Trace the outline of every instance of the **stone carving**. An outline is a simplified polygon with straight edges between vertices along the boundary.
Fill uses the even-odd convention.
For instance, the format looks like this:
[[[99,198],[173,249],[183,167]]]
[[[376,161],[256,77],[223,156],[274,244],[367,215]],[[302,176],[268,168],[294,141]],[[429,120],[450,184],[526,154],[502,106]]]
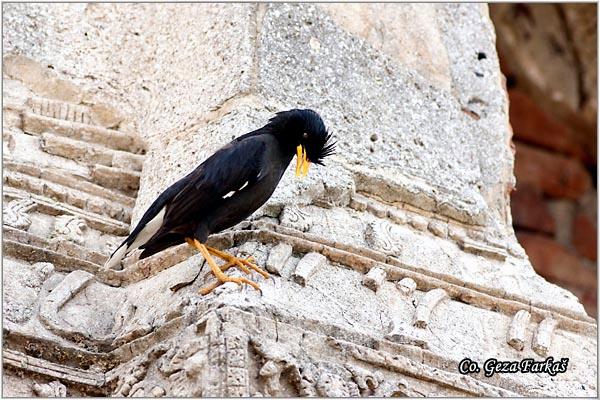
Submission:
[[[53,381],[46,384],[37,384],[37,383],[33,385],[33,390],[35,394],[39,397],[44,397],[48,398],[53,397],[67,397],[67,391],[66,386],[59,381]]]
[[[208,362],[207,351],[209,345],[206,337],[190,339],[185,340],[181,343],[173,342],[172,347],[158,360],[157,367],[160,372],[167,377],[170,384],[170,389],[169,394],[176,397],[190,392],[194,396],[203,396],[202,388],[199,384],[201,379],[201,373],[203,368],[207,367]]]
[[[287,261],[292,254],[292,246],[286,243],[280,243],[272,248],[267,259],[266,267],[268,271],[281,276]]]
[[[25,266],[6,261],[3,266],[4,279],[10,279],[14,283],[10,287],[6,287],[4,293],[3,309],[4,317],[8,320],[17,323],[22,323],[28,321],[33,314],[43,283],[50,277],[54,271],[54,265],[46,262],[39,262],[35,263],[30,266]]]
[[[75,326],[71,323],[63,319],[59,314],[60,309],[69,301],[88,286],[93,281],[93,275],[82,270],[76,270],[67,275],[46,297],[41,303],[39,317],[42,322],[53,332],[61,336],[80,343],[84,343],[89,346],[107,346],[112,342],[113,338],[109,336],[99,336],[92,333],[88,326]]]
[[[541,321],[534,333],[532,345],[533,350],[540,355],[544,356],[548,354],[551,345],[554,332],[557,326],[557,321],[551,317],[548,317]]]
[[[115,337],[112,343],[113,346],[119,346],[145,335],[152,331],[152,325],[147,321],[140,321],[135,318],[136,307],[126,298],[121,304],[115,315],[114,323],[111,332]]]
[[[344,365],[347,370],[352,374],[352,378],[357,385],[360,391],[360,395],[364,397],[374,395],[382,382],[384,381],[383,376],[379,371],[373,372],[363,368],[349,364],[348,363]]]
[[[29,199],[15,199],[6,204],[3,210],[3,223],[18,229],[27,230],[31,224],[31,220],[27,213],[34,209],[36,207],[36,203]]]
[[[441,221],[437,220],[433,220],[429,222],[428,227],[429,231],[438,236],[442,238],[446,238],[448,235],[448,228],[447,224]]]
[[[402,248],[398,245],[401,241],[397,234],[394,231],[395,227],[386,220],[379,221],[374,221],[369,223],[365,229],[364,237],[368,245],[373,248],[389,254],[399,254]]]
[[[388,214],[390,219],[395,223],[402,225],[406,224],[408,218],[405,212],[401,210],[392,208],[393,209],[388,210]]]
[[[326,262],[326,258],[320,253],[313,252],[305,255],[298,263],[294,272],[292,276],[295,281],[303,286],[307,285],[308,281],[318,270],[324,266]]]
[[[463,238],[459,243],[460,247],[465,251],[471,253],[488,257],[501,260],[505,260],[507,256],[507,252],[502,249],[484,244],[483,243]],[[482,235],[479,239],[483,239]],[[468,231],[471,232],[477,232],[475,231]]]
[[[409,219],[409,224],[414,228],[420,231],[426,231],[428,227],[428,223],[427,219],[419,215],[412,215]]]
[[[293,356],[289,350],[279,344],[268,341],[262,341],[251,339],[250,343],[257,353],[262,357],[263,363],[259,370],[259,375],[262,381],[262,393],[269,396],[278,396],[282,395],[282,386],[281,384],[282,374],[288,374],[288,378],[295,389],[297,396],[308,397],[313,397],[318,395],[315,385],[316,378],[313,365],[306,363],[302,363]]]
[[[381,268],[377,267],[372,267],[369,271],[362,279],[362,284],[372,290],[376,292],[378,288],[382,285],[386,278],[385,270]]]
[[[147,358],[143,358],[141,362],[136,363],[126,372],[119,379],[114,394],[115,397],[134,397],[136,394],[143,397],[145,393],[143,389],[139,384],[141,380],[145,377],[148,370],[149,361]]]
[[[349,205],[349,207],[357,211],[364,211],[367,209],[367,205],[368,201],[365,197],[360,195],[354,194],[351,198]]]
[[[416,290],[417,286],[416,282],[413,279],[409,278],[403,278],[403,279],[397,282],[396,285],[397,289],[405,296],[411,296],[414,292]]]
[[[118,378],[113,394],[113,397],[144,397],[146,394],[144,379],[148,372],[149,366],[169,349],[167,343],[161,343],[145,353],[134,358],[128,367],[122,370],[118,371],[118,374],[111,375],[111,379]],[[156,389],[157,385],[153,385],[148,393],[154,397],[160,397],[167,393],[159,386],[160,389]]]
[[[286,205],[283,210],[280,217],[280,221],[281,225],[292,228],[297,229],[304,232],[308,231],[312,227],[313,222],[309,214],[304,211],[298,207],[294,206]]]
[[[84,232],[88,229],[86,222],[82,218],[71,215],[62,215],[57,217],[55,221],[54,234],[68,240],[83,246],[85,242]]]
[[[164,397],[166,393],[165,389],[162,387],[157,385],[152,388],[149,393],[150,397],[154,397],[156,398],[160,397]]]
[[[413,325],[419,328],[426,328],[429,322],[432,312],[435,308],[440,302],[449,297],[445,290],[438,288],[429,291],[422,297],[418,304],[413,317]]]
[[[367,211],[380,218],[385,218],[387,215],[388,211],[388,207],[378,202],[373,201],[368,199],[367,204]]]
[[[412,398],[423,397],[427,397],[425,393],[415,389],[408,384],[404,379],[396,381],[385,381],[376,392],[375,397],[407,397]]]
[[[335,373],[326,370],[322,370],[317,380],[316,385],[317,394],[322,397],[333,397],[337,398],[344,397],[356,397],[360,394],[357,389],[357,385],[353,382],[348,382],[341,376]]]
[[[30,110],[39,115],[59,119],[75,122],[90,124],[90,120],[89,111],[87,107],[72,104],[65,102],[57,101],[39,97],[31,97],[27,102]]]
[[[280,382],[281,378],[281,374],[287,366],[283,361],[269,360],[264,363],[264,364],[259,371],[259,376],[264,379],[264,394],[268,396],[274,396],[278,395],[281,391],[281,386]]]
[[[530,319],[530,313],[525,310],[519,310],[514,316],[510,324],[507,334],[507,343],[511,346],[520,351],[523,350],[526,339],[525,337],[529,323]]]

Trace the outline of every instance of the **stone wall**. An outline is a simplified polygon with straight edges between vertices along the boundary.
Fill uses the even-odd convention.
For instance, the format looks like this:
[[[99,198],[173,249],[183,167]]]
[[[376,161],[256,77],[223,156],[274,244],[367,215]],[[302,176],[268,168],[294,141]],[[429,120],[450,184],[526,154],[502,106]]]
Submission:
[[[513,128],[516,147],[515,173],[518,184],[511,196],[513,221],[519,241],[525,249],[536,271],[550,281],[571,290],[578,296],[590,315],[597,316],[597,163],[596,159],[597,75],[597,16],[595,4],[515,5],[492,5],[491,15],[499,33],[498,46],[502,71],[507,76],[510,102],[510,121]]]
[[[4,262],[15,271],[5,281],[5,395],[230,396],[399,396],[596,395],[596,324],[570,292],[548,283],[535,273],[512,228],[509,195],[514,184],[508,102],[496,52],[494,30],[485,5],[409,5],[205,4],[167,5],[147,4],[35,5],[4,5],[5,89],[5,160],[15,178],[5,177],[5,225]],[[273,112],[293,107],[310,107],[319,111],[338,141],[338,154],[299,182],[289,170],[271,199],[251,219],[209,239],[211,245],[239,254],[251,254],[273,274],[261,283],[262,293],[226,284],[204,297],[196,292],[213,280],[201,257],[183,244],[141,261],[131,256],[120,271],[100,269],[114,245],[158,193],[232,138],[264,124]],[[481,362],[491,357],[507,360],[571,358],[565,374],[460,375],[456,366],[465,357]],[[10,202],[13,191],[27,202]]]

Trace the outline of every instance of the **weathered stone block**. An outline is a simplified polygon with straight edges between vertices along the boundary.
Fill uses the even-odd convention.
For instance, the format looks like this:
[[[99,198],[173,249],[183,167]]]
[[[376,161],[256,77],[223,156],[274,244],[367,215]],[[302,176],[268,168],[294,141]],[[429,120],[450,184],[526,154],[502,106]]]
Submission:
[[[292,247],[285,243],[280,243],[273,247],[270,252],[266,264],[266,269],[270,272],[275,273],[281,276],[285,265],[292,253]]]
[[[362,282],[363,285],[376,292],[379,288],[384,282],[386,278],[386,274],[384,270],[378,267],[375,267],[370,269],[368,273],[363,277]]]
[[[294,272],[292,276],[295,281],[303,286],[306,286],[309,280],[318,270],[324,266],[326,262],[326,258],[322,255],[318,253],[309,253],[302,258],[298,263]]]

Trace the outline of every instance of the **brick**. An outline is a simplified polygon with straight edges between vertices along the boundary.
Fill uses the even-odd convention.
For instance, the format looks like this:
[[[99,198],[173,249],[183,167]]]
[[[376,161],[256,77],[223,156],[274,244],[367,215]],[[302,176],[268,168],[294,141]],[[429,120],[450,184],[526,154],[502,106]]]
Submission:
[[[597,310],[597,288],[590,288],[584,289],[577,286],[569,285],[565,285],[565,288],[573,293],[578,298],[588,314],[596,319],[598,315]]]
[[[573,230],[572,235],[573,245],[579,254],[593,261],[597,261],[597,230],[593,223],[583,213],[578,213],[575,218],[572,227]]]
[[[572,242],[572,228],[573,222],[576,212],[577,203],[575,201],[566,199],[555,199],[547,202],[547,207],[552,216],[555,225],[554,238],[557,242],[565,246],[570,247]]]
[[[551,197],[577,199],[591,186],[591,177],[584,167],[581,161],[521,143],[515,143],[516,147],[515,162],[515,174],[517,181],[517,190],[522,185],[529,184],[539,189],[545,194]]]
[[[553,283],[564,285],[572,285],[587,289],[596,288],[596,270],[586,267],[576,255],[570,252],[567,248],[550,238],[541,235],[521,232],[517,232],[517,237],[519,241],[524,248],[536,272]]]
[[[553,118],[550,114],[545,113],[529,96],[519,89],[513,89],[508,92],[510,102],[509,113],[510,121],[514,134],[514,138],[519,140],[582,159],[584,158],[584,152],[576,137],[569,128]]]
[[[531,185],[522,185],[511,192],[511,209],[513,221],[513,225],[517,228],[522,228],[552,234],[555,232],[555,225],[553,217],[549,210],[541,192]]]

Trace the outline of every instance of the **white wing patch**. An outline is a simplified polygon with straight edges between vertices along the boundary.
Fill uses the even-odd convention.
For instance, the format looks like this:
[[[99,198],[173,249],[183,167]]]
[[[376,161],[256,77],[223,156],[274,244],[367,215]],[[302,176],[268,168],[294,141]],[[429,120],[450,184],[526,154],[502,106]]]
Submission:
[[[149,221],[146,225],[138,234],[136,238],[132,244],[128,247],[128,251],[136,248],[146,243],[154,234],[158,232],[162,224],[166,209],[164,206],[163,208],[153,219]]]
[[[150,220],[138,234],[132,244],[128,246],[124,244],[118,248],[109,260],[105,264],[104,268],[113,269],[123,258],[126,254],[144,244],[153,236],[158,232],[162,225],[166,209],[164,206],[163,209],[151,220]]]
[[[248,184],[249,182],[247,181],[237,190],[240,191],[245,188]]]
[[[222,198],[225,199],[232,196],[237,192],[235,191],[230,191],[230,192],[223,196]]]

